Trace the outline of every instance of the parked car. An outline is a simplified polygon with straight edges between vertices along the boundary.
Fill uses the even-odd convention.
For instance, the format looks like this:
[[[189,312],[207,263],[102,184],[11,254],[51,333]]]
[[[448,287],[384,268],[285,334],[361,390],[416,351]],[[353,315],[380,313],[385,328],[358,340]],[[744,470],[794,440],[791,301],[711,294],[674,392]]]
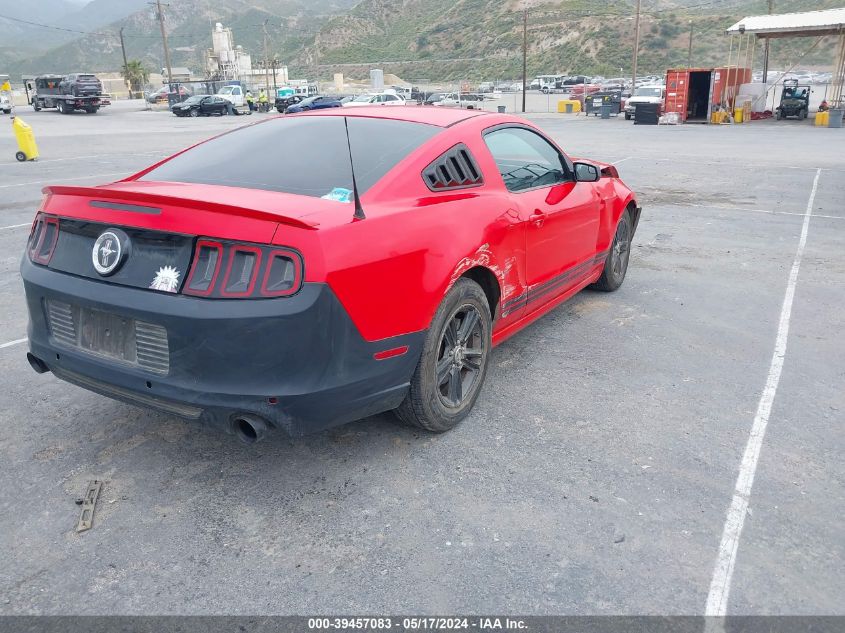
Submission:
[[[0,107],[4,114],[10,114],[12,109],[12,104],[10,98],[5,94],[0,94]]]
[[[572,84],[567,86],[567,91],[571,98],[577,98],[586,96],[594,93],[600,91],[600,86],[595,84],[587,83],[585,84]]]
[[[624,110],[624,115],[626,120],[630,120],[634,116],[636,103],[658,103],[662,106],[665,100],[665,86],[661,85],[653,85],[649,86],[643,86],[635,89],[631,97],[626,100]]]
[[[334,97],[316,95],[302,100],[298,103],[287,107],[285,111],[288,114],[328,108],[342,107],[340,100]]]
[[[168,85],[165,85],[153,92],[146,95],[146,100],[150,103],[156,104],[154,103],[168,102],[171,91]],[[181,101],[191,96],[192,92],[182,85],[180,85],[171,92],[175,95],[177,92]]]
[[[580,84],[585,84],[590,83],[590,78],[586,76],[582,75],[576,75],[565,78],[562,82],[562,86],[572,86]]]
[[[483,95],[472,94],[447,93],[440,95],[439,99],[432,101],[432,105],[446,107],[459,107],[469,109],[481,109],[481,103],[484,99]]]
[[[286,109],[290,106],[300,103],[302,101],[302,97],[294,94],[282,97],[277,97],[274,104],[276,109],[279,113],[284,113]]]
[[[223,115],[228,114],[231,103],[219,95],[194,95],[179,103],[172,106],[171,111],[177,116],[183,117],[186,116],[196,117],[200,116]]]
[[[60,85],[63,94],[77,97],[81,97],[99,95],[103,92],[102,84],[96,76],[92,74],[74,73],[65,76]]]
[[[357,107],[369,105],[400,106],[407,104],[403,98],[392,92],[384,92],[380,93],[359,95],[348,101],[343,103],[344,107]]]
[[[120,182],[95,187],[47,186],[21,265],[29,319],[27,359],[33,368],[107,396],[214,426],[253,443],[275,428],[299,436],[391,409],[407,422],[432,432],[448,431],[466,417],[479,397],[494,347],[587,286],[611,292],[622,285],[641,209],[613,165],[569,157],[536,126],[519,117],[446,108],[374,108],[271,118],[200,143]]]

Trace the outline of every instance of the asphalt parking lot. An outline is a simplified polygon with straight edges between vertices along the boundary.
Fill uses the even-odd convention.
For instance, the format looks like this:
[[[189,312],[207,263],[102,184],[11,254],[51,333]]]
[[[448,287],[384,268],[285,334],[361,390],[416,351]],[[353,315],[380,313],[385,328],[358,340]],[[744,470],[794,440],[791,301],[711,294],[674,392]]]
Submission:
[[[624,121],[547,114],[531,116],[571,154],[615,163],[644,206],[626,282],[617,293],[584,292],[497,348],[482,396],[470,418],[449,434],[434,436],[399,426],[386,414],[298,440],[277,436],[253,448],[171,417],[118,403],[32,371],[25,358],[26,313],[18,267],[42,187],[49,183],[94,184],[120,178],[200,139],[258,118],[177,119],[167,113],[138,111],[124,102],[95,115],[19,112],[34,127],[43,157],[38,163],[16,164],[10,128],[0,133],[0,561],[0,614],[296,614],[335,613],[702,614],[706,605],[737,478],[783,325],[783,298],[794,291],[785,356],[756,469],[726,607],[728,614],[844,614],[845,510],[845,342],[845,162],[842,130],[811,127],[811,122],[762,122],[741,126],[636,126]],[[77,535],[78,499],[92,478],[105,481],[92,531]],[[807,241],[794,287],[789,282],[805,224]]]

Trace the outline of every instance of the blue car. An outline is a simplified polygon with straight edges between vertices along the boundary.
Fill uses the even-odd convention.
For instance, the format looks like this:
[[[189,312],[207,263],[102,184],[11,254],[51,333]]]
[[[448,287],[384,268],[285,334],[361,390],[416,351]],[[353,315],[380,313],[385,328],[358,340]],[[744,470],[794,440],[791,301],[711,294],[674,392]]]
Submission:
[[[333,97],[323,96],[313,96],[303,100],[298,103],[289,106],[285,109],[285,113],[289,114],[327,108],[342,107],[341,101]]]

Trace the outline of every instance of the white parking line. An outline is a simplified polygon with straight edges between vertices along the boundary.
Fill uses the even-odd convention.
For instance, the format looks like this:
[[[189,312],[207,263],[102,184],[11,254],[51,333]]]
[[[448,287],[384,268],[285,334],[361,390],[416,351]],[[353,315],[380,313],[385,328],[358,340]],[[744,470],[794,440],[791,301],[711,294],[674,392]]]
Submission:
[[[734,211],[749,213],[753,213],[773,215],[784,215],[802,217],[806,216],[805,212],[800,212],[778,211],[767,209],[757,209],[740,207],[707,205],[688,203],[679,203],[676,206],[717,210]],[[836,216],[820,214],[813,214],[813,218],[823,219],[845,220],[845,216]],[[653,207],[649,207],[650,209],[671,208],[660,204]]]
[[[625,161],[629,160],[633,158],[634,157],[628,157],[612,162],[611,164],[615,166]]]
[[[2,349],[23,343],[27,341],[29,339],[25,338],[21,338],[23,339],[14,340],[6,343],[0,344],[0,349]]]
[[[132,172],[125,171],[117,172],[101,174],[97,174],[73,178],[63,178],[59,177],[48,180],[34,181],[4,185],[0,185],[0,189],[24,186],[28,186],[42,184],[54,184],[59,185],[66,182],[89,179],[95,179],[121,175],[124,176]]]
[[[798,246],[790,273],[781,312],[774,350],[766,383],[760,399],[750,434],[740,466],[733,497],[727,516],[705,608],[705,616],[725,617],[739,542],[748,508],[754,477],[766,430],[783,367],[787,345],[791,312],[798,276],[807,238],[810,219],[822,169],[817,169],[805,214]]]
[[[0,230],[4,230],[18,228],[30,226],[33,224],[31,223],[22,223],[24,224],[9,225],[0,227]]]

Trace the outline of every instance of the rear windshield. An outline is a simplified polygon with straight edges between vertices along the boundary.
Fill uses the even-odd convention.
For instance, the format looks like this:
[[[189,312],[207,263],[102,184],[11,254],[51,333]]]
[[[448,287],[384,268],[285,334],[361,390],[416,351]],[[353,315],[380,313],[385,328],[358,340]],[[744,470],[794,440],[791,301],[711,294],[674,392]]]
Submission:
[[[274,119],[246,127],[210,140],[175,157],[146,174],[139,180],[178,182],[219,185],[275,191],[317,197],[323,197],[344,202],[351,201],[352,177],[344,116],[312,116]],[[421,123],[348,116],[349,141],[352,151],[358,192],[362,195],[407,155],[439,132],[441,128]]]

